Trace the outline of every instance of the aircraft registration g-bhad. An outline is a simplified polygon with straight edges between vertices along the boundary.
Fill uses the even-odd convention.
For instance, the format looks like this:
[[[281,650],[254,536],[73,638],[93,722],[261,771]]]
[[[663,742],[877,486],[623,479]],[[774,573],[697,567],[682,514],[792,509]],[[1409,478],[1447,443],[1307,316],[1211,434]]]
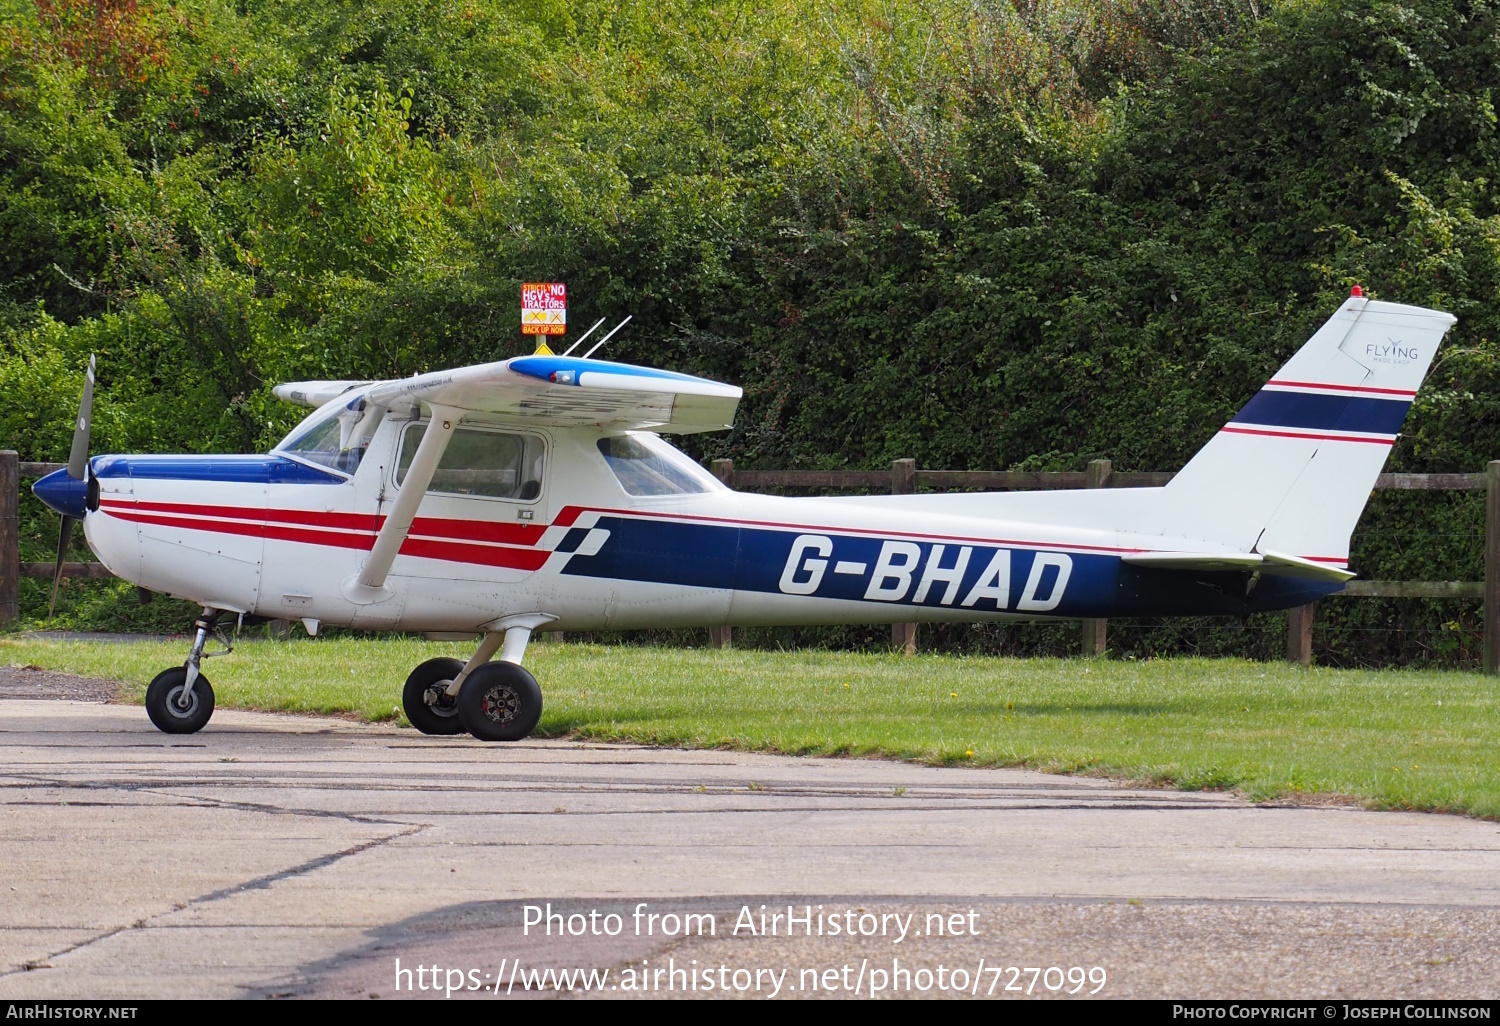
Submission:
[[[732,492],[658,434],[725,430],[743,393],[736,387],[683,374],[568,356],[536,355],[391,381],[320,381],[281,385],[275,394],[315,410],[266,456],[87,455],[92,363],[69,467],[36,482],[35,493],[64,516],[63,544],[74,520],[83,521],[89,545],[111,572],[144,588],[193,600],[203,607],[187,662],[161,673],[147,689],[147,713],[167,733],[194,733],[210,720],[214,693],[198,666],[222,617],[249,614],[366,629],[464,633],[481,639],[471,660],[432,659],[413,669],[402,694],[406,715],[420,731],[506,741],[527,737],[542,714],[542,692],[521,663],[532,631],[735,625],[790,625],[1253,613],[1298,606],[1341,589],[1348,577],[1349,537],[1452,317],[1444,312],[1365,299],[1358,290],[1165,488],[791,499]]]

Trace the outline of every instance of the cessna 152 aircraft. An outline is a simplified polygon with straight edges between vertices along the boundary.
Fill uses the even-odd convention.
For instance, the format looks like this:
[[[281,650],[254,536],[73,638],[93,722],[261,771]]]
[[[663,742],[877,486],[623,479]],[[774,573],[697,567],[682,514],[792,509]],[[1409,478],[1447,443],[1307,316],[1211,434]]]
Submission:
[[[403,692],[404,712],[420,731],[509,742],[529,735],[542,713],[542,692],[522,661],[532,631],[735,625],[790,625],[1253,613],[1303,605],[1344,586],[1350,535],[1452,316],[1443,312],[1371,300],[1354,294],[1167,486],[1158,488],[837,498],[785,498],[732,492],[659,435],[728,429],[742,391],[713,380],[593,359],[541,354],[387,381],[315,381],[280,385],[275,394],[314,411],[267,455],[87,455],[93,362],[68,466],[35,483],[37,496],[64,516],[62,547],[74,521],[83,521],[87,543],[111,572],[144,588],[192,600],[203,607],[186,663],[160,673],[147,690],[147,712],[164,732],[191,734],[210,721],[215,696],[200,668],[207,640],[234,614],[301,619],[311,634],[325,624],[384,630],[463,633],[480,639],[471,660],[431,659],[412,670]]]

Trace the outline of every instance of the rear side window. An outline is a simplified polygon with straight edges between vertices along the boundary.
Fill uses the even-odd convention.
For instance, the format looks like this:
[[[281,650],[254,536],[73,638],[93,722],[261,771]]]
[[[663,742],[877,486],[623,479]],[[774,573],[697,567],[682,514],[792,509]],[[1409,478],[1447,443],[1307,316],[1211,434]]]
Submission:
[[[721,489],[722,485],[689,457],[654,435],[641,433],[599,439],[598,447],[606,462],[625,491],[632,496],[653,496],[704,493]]]
[[[427,491],[433,493],[489,497],[525,501],[536,499],[541,493],[545,447],[540,437],[459,427],[455,429]],[[410,425],[405,430],[396,470],[396,483],[401,485],[427,427],[424,423]]]

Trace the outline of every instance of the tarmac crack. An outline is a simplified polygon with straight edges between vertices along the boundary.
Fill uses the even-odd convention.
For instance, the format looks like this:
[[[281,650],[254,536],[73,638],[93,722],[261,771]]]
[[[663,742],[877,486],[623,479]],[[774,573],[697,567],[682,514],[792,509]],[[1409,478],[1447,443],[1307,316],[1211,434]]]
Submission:
[[[18,779],[28,780],[34,785],[48,786],[61,790],[84,791],[121,791],[132,794],[142,794],[169,799],[174,807],[195,808],[226,809],[272,815],[302,816],[337,819],[364,825],[395,826],[405,825],[408,820],[375,818],[371,816],[325,809],[303,808],[221,799],[210,796],[177,794],[163,789],[166,785],[156,782],[134,784],[120,781],[102,782],[83,782],[61,781],[51,778],[14,775]],[[47,804],[69,806],[111,805],[126,806],[129,803],[79,802],[60,800],[51,803],[29,802],[3,804],[12,807]]]
[[[276,882],[309,873],[336,863],[344,859],[413,835],[427,829],[427,825],[423,824],[379,838],[360,843],[343,850],[314,858],[294,867],[274,873],[264,875],[245,882],[204,895],[189,902],[174,911],[179,911],[197,905],[206,904],[252,890],[268,889]]]
[[[210,796],[194,796],[177,794],[150,786],[137,789],[139,793],[149,794],[170,799],[179,804],[202,803],[193,807],[207,807],[274,815],[283,815],[331,818],[364,825],[397,826],[405,824],[405,820],[375,818],[371,816],[325,809],[307,809],[217,798]],[[421,824],[416,829],[420,829],[429,824]]]
[[[44,969],[56,968],[50,963],[121,934],[150,927],[155,920],[195,907],[222,900],[249,891],[267,889],[278,882],[310,873],[348,858],[420,832],[427,828],[424,824],[383,836],[334,852],[325,854],[288,868],[259,876],[235,885],[210,892],[173,905],[173,907],[67,946],[40,959],[34,959],[0,973],[2,979]]]

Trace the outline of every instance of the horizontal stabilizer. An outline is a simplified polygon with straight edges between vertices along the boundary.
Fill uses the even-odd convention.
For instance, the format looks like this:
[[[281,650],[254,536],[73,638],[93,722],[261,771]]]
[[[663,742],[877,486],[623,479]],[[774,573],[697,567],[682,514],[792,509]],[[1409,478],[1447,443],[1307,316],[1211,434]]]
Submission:
[[[1262,553],[1266,561],[1261,572],[1281,576],[1313,580],[1346,581],[1355,578],[1355,574],[1341,568],[1292,555],[1269,551]]]
[[[1218,572],[1251,571],[1269,575],[1305,579],[1341,582],[1351,579],[1356,575],[1345,570],[1298,557],[1277,553],[1220,553],[1146,552],[1121,556],[1122,562],[1132,565],[1162,569],[1201,572]]]
[[[1264,560],[1261,555],[1254,553],[1196,553],[1174,552],[1147,552],[1130,554],[1121,557],[1122,562],[1133,565],[1163,569],[1184,570],[1203,572],[1240,571],[1253,571],[1261,569]]]

